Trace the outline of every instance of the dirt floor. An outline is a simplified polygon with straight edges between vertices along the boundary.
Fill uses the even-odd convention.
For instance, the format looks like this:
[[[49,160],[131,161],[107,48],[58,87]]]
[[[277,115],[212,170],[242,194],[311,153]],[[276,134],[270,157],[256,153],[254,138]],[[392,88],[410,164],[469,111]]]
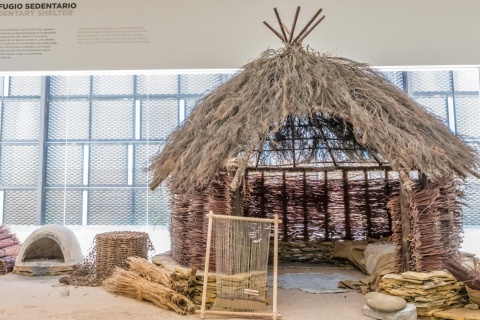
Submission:
[[[0,277],[0,319],[28,320],[45,319],[73,320],[112,319],[120,320],[124,319],[133,320],[160,319],[164,320],[189,319],[199,319],[199,315],[182,316],[159,308],[149,303],[114,295],[106,291],[101,287],[80,287],[66,286],[59,284],[58,277],[28,277],[9,274]],[[284,320],[342,320],[371,319],[363,315],[362,310],[365,300],[363,295],[355,292],[328,294],[313,294],[294,289],[285,290],[279,289],[278,306]],[[352,269],[298,265],[284,265],[279,268],[279,273],[323,272],[328,273],[341,273],[360,278],[364,275]]]

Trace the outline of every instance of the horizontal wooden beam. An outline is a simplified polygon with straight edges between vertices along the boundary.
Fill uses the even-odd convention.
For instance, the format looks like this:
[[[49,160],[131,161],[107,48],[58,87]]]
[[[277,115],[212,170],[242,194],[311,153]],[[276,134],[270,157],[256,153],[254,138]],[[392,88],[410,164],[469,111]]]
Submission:
[[[390,171],[392,170],[390,166],[351,166],[339,167],[335,166],[323,167],[291,167],[267,166],[261,166],[257,167],[249,167],[245,170],[252,172],[258,171],[259,172],[263,171],[280,172],[312,172],[335,171],[365,171],[363,170],[372,171],[386,171],[384,170]]]

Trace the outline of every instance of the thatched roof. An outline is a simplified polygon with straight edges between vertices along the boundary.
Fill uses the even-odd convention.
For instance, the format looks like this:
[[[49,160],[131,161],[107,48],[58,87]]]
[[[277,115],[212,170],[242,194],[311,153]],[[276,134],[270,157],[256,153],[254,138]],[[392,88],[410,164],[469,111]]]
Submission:
[[[470,174],[478,176],[476,172],[479,162],[475,152],[433,115],[428,112],[407,95],[390,84],[379,74],[364,64],[320,53],[302,45],[298,42],[292,42],[277,50],[266,50],[255,60],[246,64],[238,74],[201,100],[182,126],[178,127],[169,138],[164,147],[149,166],[154,178],[149,186],[153,189],[170,176],[172,188],[188,192],[207,185],[226,169],[231,159],[237,159],[236,165],[242,174],[249,165],[257,165],[265,152],[277,151],[283,158],[277,164],[289,159],[297,165],[304,163],[330,161],[335,165],[342,166],[334,158],[349,158],[355,163],[373,160],[381,165],[386,160],[394,171],[420,170],[434,180],[453,174],[463,178]]]

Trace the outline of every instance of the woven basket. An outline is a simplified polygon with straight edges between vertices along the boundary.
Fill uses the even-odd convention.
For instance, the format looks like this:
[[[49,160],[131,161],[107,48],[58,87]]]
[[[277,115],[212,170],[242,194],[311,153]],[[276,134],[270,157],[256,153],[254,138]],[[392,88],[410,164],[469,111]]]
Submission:
[[[471,303],[476,304],[480,304],[480,290],[476,290],[469,288],[466,284],[465,286]]]
[[[119,231],[117,232],[110,232],[98,234],[96,236],[96,276],[98,280],[102,281],[111,275],[116,267],[127,267],[127,258],[131,256],[141,257],[148,260],[149,240],[150,242],[148,233],[142,232]]]

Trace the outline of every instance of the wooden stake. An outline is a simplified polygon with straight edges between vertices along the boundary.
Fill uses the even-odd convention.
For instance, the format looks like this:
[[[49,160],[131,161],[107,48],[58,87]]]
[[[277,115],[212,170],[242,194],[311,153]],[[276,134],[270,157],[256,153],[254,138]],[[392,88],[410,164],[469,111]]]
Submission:
[[[310,34],[309,33],[315,29],[319,23],[325,19],[325,16],[323,16],[306,32],[298,41],[298,42],[302,42],[305,38],[306,37]]]
[[[410,239],[409,239],[411,227],[411,220],[409,214],[410,200],[411,196],[410,191],[406,188],[405,183],[402,178],[402,174],[408,178],[408,173],[402,172],[404,173],[399,173],[400,177],[400,200],[401,214],[402,236],[402,266],[403,272],[409,271],[411,270],[410,263],[411,258],[410,245]]]
[[[279,15],[277,8],[274,8],[274,11],[278,21],[284,40],[282,41],[285,43],[287,43],[287,37],[285,33],[285,31],[283,27],[283,24]]]
[[[293,38],[296,25],[300,10],[300,6],[298,6],[296,11],[294,19],[291,30],[290,35],[288,42],[291,43]]]
[[[279,222],[277,213],[274,216],[275,223],[274,221],[274,264],[273,269],[274,267],[273,284],[273,320],[277,320],[277,307],[278,285],[278,226]]]
[[[305,26],[301,31],[295,38],[293,41],[293,42],[297,42],[297,41],[309,27],[317,17],[323,10],[324,9],[319,9],[317,12]]]
[[[263,22],[279,39],[283,42],[285,42],[285,40],[283,39],[281,34],[272,27],[265,21]]]
[[[205,257],[204,278],[202,296],[201,313],[200,318],[204,320],[206,308],[206,301],[207,291],[208,277],[209,263],[211,244],[212,231],[213,219],[213,213],[214,212],[210,211],[207,216],[209,219],[207,237],[206,255]]]

